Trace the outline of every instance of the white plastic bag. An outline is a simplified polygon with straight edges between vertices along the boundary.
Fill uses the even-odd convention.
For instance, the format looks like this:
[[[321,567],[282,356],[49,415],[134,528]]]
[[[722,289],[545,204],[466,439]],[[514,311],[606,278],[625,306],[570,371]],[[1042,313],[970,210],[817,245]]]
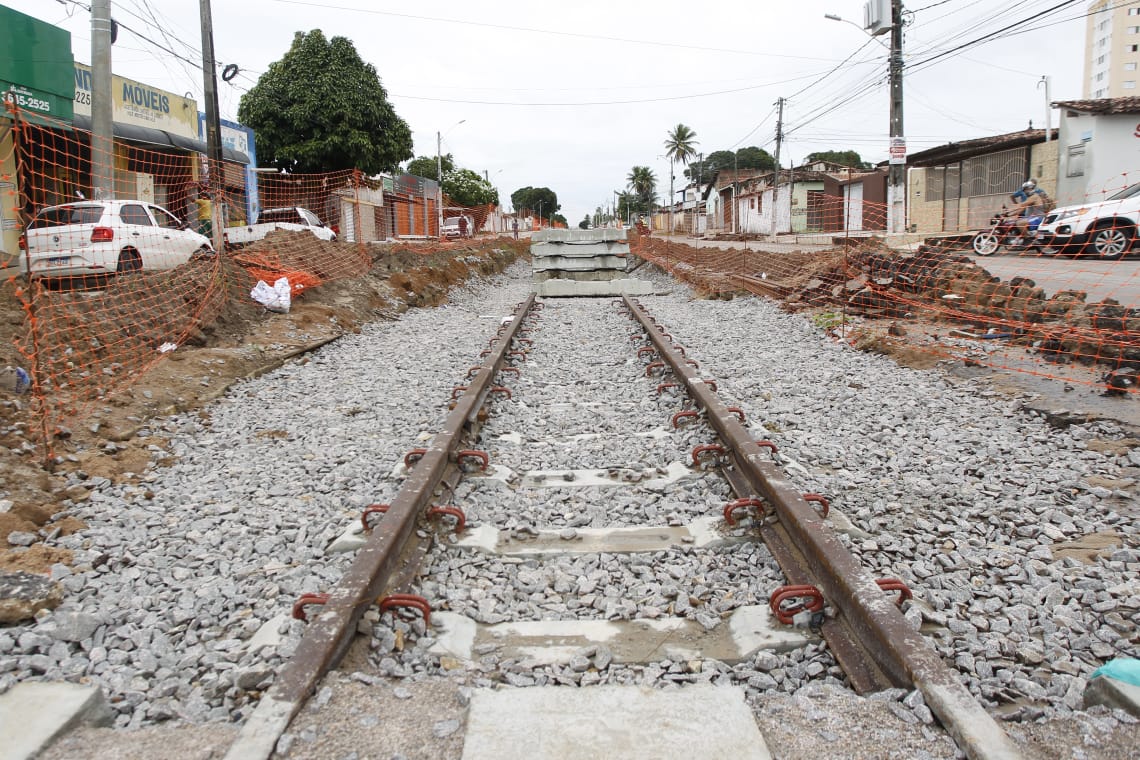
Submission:
[[[291,303],[291,290],[288,278],[282,277],[275,282],[273,286],[269,286],[265,281],[259,280],[251,291],[251,297],[270,311],[281,313],[288,313]]]

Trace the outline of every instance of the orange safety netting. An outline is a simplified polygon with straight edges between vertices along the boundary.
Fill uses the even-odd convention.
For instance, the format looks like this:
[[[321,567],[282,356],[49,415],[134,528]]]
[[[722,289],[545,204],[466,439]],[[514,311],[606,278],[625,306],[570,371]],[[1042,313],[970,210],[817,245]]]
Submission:
[[[821,324],[852,340],[880,350],[893,341],[934,360],[949,359],[1101,387],[1110,393],[1136,392],[1136,371],[1140,369],[1140,261],[1108,261],[1076,255],[1084,251],[1027,250],[984,257],[976,256],[971,245],[978,231],[891,239],[847,226],[829,233],[747,239],[691,240],[683,243],[649,234],[634,234],[632,250],[710,297],[747,292],[780,300],[793,310],[812,308]],[[839,220],[852,215],[886,222],[886,205],[863,202],[856,211],[842,197],[820,200],[821,219]]]
[[[195,151],[116,138],[110,150],[93,152],[91,133],[40,117],[28,121],[20,111],[9,110],[10,129],[0,133],[0,194],[7,268],[0,309],[7,309],[8,340],[0,341],[0,365],[22,366],[31,377],[30,393],[43,441],[49,442],[56,427],[81,419],[95,403],[130,385],[177,347],[203,343],[203,329],[236,305],[258,308],[250,296],[254,283],[287,277],[294,295],[322,284],[369,273],[380,250],[372,244],[399,236],[403,219],[416,222],[407,234],[419,240],[425,230],[436,236],[434,200],[385,192],[380,183],[352,170],[315,175],[248,173],[244,165],[226,160],[217,166]],[[98,167],[105,166],[110,188],[97,196],[93,188]],[[436,251],[452,251],[459,245],[434,241],[426,247]]]

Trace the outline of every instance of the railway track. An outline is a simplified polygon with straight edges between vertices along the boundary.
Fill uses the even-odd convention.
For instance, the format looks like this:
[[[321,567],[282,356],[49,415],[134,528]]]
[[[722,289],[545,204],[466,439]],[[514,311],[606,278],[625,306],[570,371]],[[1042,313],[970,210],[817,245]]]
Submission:
[[[898,609],[911,593],[899,579],[875,577],[848,551],[831,526],[827,496],[799,491],[783,473],[778,442],[761,437],[765,429],[718,395],[717,384],[636,300],[535,303],[533,296],[517,306],[453,392],[447,421],[426,447],[407,452],[404,485],[390,503],[371,505],[338,544],[356,556],[337,587],[298,599],[293,613],[309,622],[299,644],[229,751],[228,758],[270,757],[281,734],[361,630],[370,631],[369,656],[381,671],[441,673],[459,667],[489,674],[484,685],[599,687],[610,685],[730,684],[756,675],[746,664],[762,651],[799,661],[808,676],[845,680],[860,693],[895,687],[914,690],[969,757],[1002,758],[1020,756],[1002,730]],[[544,335],[559,329],[580,336],[574,353],[544,349]],[[635,423],[648,410],[657,410],[661,425],[648,431]]]

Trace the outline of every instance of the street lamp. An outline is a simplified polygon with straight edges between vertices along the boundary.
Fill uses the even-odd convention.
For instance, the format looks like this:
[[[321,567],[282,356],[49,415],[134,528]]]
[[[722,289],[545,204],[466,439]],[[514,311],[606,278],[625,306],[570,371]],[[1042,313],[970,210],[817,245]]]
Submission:
[[[889,31],[891,35],[889,50],[890,78],[890,131],[888,197],[889,220],[888,232],[903,232],[905,227],[905,178],[906,148],[903,113],[903,78],[902,45],[903,13],[902,0],[878,0],[867,4],[869,33],[865,27],[858,27],[874,38]],[[834,14],[825,14],[825,18],[858,25]],[[890,2],[890,14],[889,25],[885,17],[885,3]]]
[[[442,228],[443,223],[442,168],[441,152],[442,136],[441,132],[437,130],[437,236],[442,237],[443,233]],[[444,134],[449,133],[452,129],[466,122],[464,118],[448,128]]]

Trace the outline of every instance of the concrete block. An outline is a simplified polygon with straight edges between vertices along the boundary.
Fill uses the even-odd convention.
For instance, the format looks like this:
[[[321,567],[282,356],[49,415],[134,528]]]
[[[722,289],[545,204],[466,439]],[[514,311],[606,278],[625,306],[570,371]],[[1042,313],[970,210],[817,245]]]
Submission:
[[[559,242],[563,243],[578,242],[627,241],[627,229],[599,228],[590,230],[572,229],[544,229],[534,233],[531,237],[532,243]]]
[[[505,758],[526,758],[530,760],[642,760],[646,758],[671,758],[685,753],[704,758],[732,758],[736,760],[768,760],[771,756],[740,688],[699,684],[676,690],[663,691],[645,687],[601,686],[589,688],[545,687],[476,691],[472,696],[462,760],[501,760]]]
[[[541,297],[601,297],[616,296],[624,294],[633,295],[651,295],[654,291],[654,285],[647,281],[632,279],[618,279],[601,282],[578,282],[562,279],[550,279],[536,284],[536,294]]]
[[[6,760],[22,760],[35,757],[61,735],[80,724],[106,726],[112,722],[112,713],[100,689],[95,687],[61,682],[35,682],[27,681],[18,684],[0,697],[0,754]]]
[[[1084,694],[1084,702],[1086,707],[1098,704],[1115,709],[1122,709],[1134,716],[1140,717],[1140,687],[1111,677],[1102,675],[1091,680],[1086,687]]]
[[[555,269],[573,271],[585,271],[597,269],[613,270],[623,272],[628,268],[628,258],[610,255],[597,254],[583,257],[556,255],[551,255],[540,257],[535,257],[532,261],[532,271],[537,272]]]

